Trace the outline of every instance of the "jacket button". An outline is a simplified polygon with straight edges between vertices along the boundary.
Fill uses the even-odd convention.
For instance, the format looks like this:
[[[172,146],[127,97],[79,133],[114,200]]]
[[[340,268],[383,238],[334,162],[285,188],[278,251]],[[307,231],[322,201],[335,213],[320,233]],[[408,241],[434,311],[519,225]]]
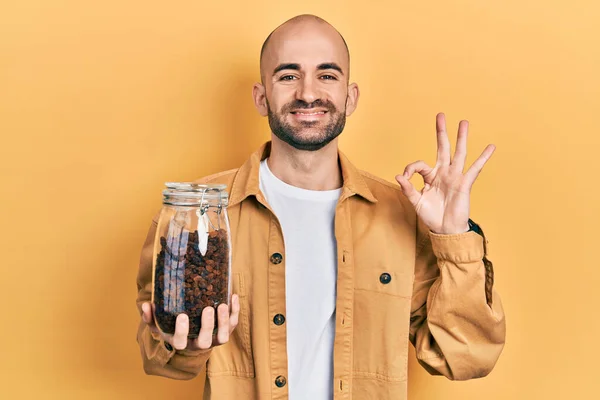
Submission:
[[[285,321],[285,317],[281,314],[276,314],[273,320],[275,324],[279,326],[283,324]]]
[[[283,376],[278,376],[275,381],[276,386],[280,388],[286,385],[287,382],[285,377]]]
[[[172,351],[173,349],[172,345],[169,343],[165,341],[164,344],[165,348],[169,351]]]
[[[391,275],[388,273],[384,273],[380,275],[380,282],[383,284],[388,284],[391,280]]]
[[[279,253],[275,253],[271,255],[270,259],[271,263],[275,264],[279,264],[282,262],[283,258],[283,256]]]

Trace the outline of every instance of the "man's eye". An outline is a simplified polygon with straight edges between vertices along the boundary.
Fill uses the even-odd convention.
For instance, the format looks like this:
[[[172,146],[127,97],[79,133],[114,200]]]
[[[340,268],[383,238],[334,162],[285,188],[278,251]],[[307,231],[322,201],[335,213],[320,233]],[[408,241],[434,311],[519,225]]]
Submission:
[[[337,78],[335,76],[331,75],[324,75],[320,78],[327,80],[336,80]]]
[[[290,75],[285,75],[281,77],[280,80],[285,80],[290,81],[296,78],[294,77],[296,76]]]

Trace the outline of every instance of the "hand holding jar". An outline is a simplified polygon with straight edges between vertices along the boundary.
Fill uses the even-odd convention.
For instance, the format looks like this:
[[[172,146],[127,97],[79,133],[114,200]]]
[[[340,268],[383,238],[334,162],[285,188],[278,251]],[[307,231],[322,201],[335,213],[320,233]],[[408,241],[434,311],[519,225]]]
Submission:
[[[178,315],[176,321],[174,334],[167,334],[160,331],[157,326],[153,316],[154,312],[151,303],[143,303],[142,308],[143,313],[142,316],[143,320],[154,333],[159,333],[165,342],[170,343],[176,350],[193,350],[206,349],[227,343],[230,335],[238,324],[239,313],[240,309],[239,300],[238,296],[234,294],[232,297],[231,311],[226,304],[222,304],[217,307],[217,334],[214,336],[214,308],[209,306],[204,308],[202,315],[200,332],[197,338],[188,338],[189,330],[189,319],[187,315],[183,313]]]
[[[163,195],[163,205],[158,222],[154,244],[152,303],[142,304],[143,319],[153,332],[158,334],[176,349],[199,350],[226,343],[238,322],[239,300],[236,295],[230,297],[231,249],[231,240],[227,213],[228,197],[225,185],[207,185],[192,183],[167,183]]]

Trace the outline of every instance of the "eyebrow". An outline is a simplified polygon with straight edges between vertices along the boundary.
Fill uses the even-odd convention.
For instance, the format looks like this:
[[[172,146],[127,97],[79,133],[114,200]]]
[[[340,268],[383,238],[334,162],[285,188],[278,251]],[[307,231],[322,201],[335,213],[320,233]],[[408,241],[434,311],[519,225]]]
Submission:
[[[317,68],[319,70],[323,70],[332,69],[337,71],[341,74],[344,75],[342,70],[340,66],[337,64],[332,62],[330,63],[324,63],[320,64]]]
[[[275,68],[273,74],[275,74],[283,70],[293,70],[300,71],[301,69],[300,65],[296,63],[282,63]],[[317,66],[317,70],[325,70],[332,69],[337,71],[341,74],[344,75],[342,70],[340,66],[336,63],[332,62],[322,63]]]
[[[283,70],[287,70],[287,69],[291,70],[295,70],[299,71],[301,69],[299,64],[295,63],[281,63],[283,64],[279,64],[274,70],[273,74],[275,74]]]

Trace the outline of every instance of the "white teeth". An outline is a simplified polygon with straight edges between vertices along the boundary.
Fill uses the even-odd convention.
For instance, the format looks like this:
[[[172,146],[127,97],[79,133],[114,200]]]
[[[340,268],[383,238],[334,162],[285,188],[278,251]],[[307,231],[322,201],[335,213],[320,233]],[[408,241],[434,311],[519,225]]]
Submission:
[[[308,113],[297,112],[294,114],[307,115],[321,115],[326,113],[324,112]]]

